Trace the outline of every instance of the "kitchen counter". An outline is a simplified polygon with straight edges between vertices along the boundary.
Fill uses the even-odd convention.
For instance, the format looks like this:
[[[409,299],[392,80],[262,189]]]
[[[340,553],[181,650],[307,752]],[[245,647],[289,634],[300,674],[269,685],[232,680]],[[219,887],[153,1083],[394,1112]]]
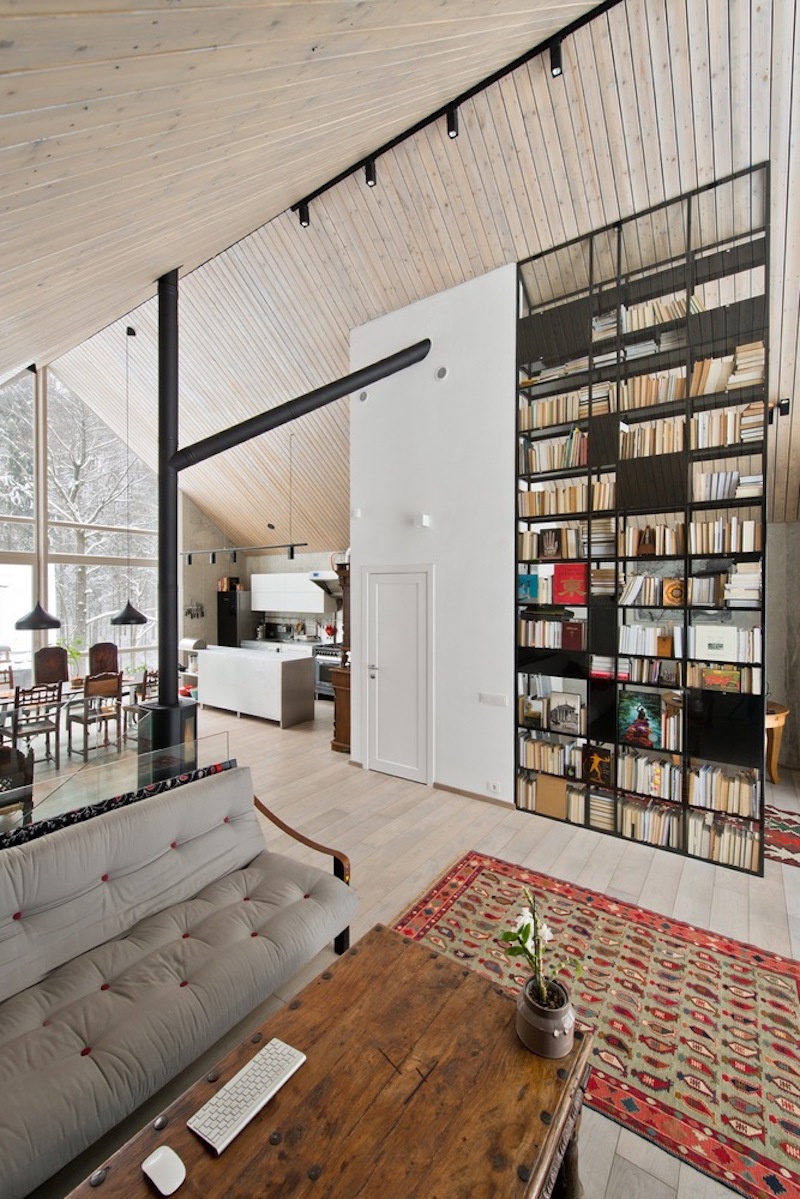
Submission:
[[[212,647],[197,652],[198,672],[198,701],[201,707],[207,705],[233,711],[239,716],[245,714],[276,721],[284,728],[314,719],[314,665],[311,646],[306,653],[278,653],[284,644],[274,645],[274,653],[264,652],[261,646],[270,643],[259,643],[259,649]]]
[[[266,640],[243,640],[240,644],[241,648],[275,655],[279,654],[288,657],[308,657],[313,656],[313,651],[315,646],[322,643],[318,641],[312,641],[286,640],[282,641]]]

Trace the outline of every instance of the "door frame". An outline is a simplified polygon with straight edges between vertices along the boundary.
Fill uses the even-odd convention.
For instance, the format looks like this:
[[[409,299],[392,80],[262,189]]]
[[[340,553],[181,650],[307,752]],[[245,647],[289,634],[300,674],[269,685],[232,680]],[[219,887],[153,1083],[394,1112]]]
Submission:
[[[370,693],[367,675],[371,613],[370,584],[373,575],[396,574],[421,574],[425,576],[425,616],[427,628],[427,651],[424,669],[427,712],[426,749],[423,785],[432,786],[434,774],[434,698],[433,669],[435,644],[434,633],[434,589],[435,573],[433,563],[417,563],[397,565],[371,565],[361,567],[361,595],[363,604],[361,626],[361,655],[360,669],[362,757],[364,769],[373,769],[369,729],[370,707]]]

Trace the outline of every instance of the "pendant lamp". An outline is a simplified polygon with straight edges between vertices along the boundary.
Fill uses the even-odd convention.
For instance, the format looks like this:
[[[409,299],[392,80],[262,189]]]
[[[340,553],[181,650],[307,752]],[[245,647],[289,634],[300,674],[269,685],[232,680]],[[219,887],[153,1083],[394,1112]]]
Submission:
[[[35,607],[27,614],[15,622],[15,630],[35,630],[56,629],[61,627],[61,621],[42,608],[41,604],[37,601]]]
[[[129,389],[129,354],[130,338],[136,336],[136,330],[129,326],[126,328],[125,377],[126,403],[126,518],[127,540],[127,577],[129,593],[129,597],[127,602],[120,612],[111,618],[110,623],[116,626],[127,626],[143,624],[147,623],[147,617],[133,606],[130,597],[130,568],[131,564],[130,549],[130,446],[129,423],[130,410]]]

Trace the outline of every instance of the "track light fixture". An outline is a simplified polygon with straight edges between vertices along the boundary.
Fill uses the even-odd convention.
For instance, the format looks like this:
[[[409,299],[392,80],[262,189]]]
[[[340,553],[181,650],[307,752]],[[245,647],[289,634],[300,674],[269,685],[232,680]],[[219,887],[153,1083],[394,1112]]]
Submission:
[[[309,206],[307,202],[301,201],[298,206],[299,220],[301,227],[305,228],[309,226],[310,222]]]
[[[561,47],[561,40],[559,39],[552,43],[550,47],[550,70],[553,77],[561,76],[563,71]]]
[[[459,134],[458,115],[458,108],[452,107],[447,110],[447,133],[449,138],[453,139],[457,138]]]
[[[212,551],[209,555],[209,563],[213,566],[216,562],[216,552]]]
[[[370,158],[365,164],[365,179],[368,187],[375,187],[377,182],[376,171],[376,163],[374,158]]]
[[[186,555],[187,559],[187,565],[190,566],[192,565],[192,559],[193,561],[192,553],[189,553]]]

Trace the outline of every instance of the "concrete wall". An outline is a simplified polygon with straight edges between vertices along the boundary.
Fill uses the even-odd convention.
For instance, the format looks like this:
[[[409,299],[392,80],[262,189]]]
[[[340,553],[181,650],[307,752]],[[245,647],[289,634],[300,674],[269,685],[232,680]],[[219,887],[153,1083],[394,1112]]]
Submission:
[[[353,330],[350,361],[354,370],[428,336],[433,344],[426,360],[369,388],[366,401],[351,397],[351,586],[353,643],[351,751],[355,761],[364,761],[362,691],[364,680],[362,573],[366,567],[433,566],[433,781],[472,793],[487,794],[489,781],[498,783],[500,798],[513,803],[515,587],[514,582],[516,269],[508,266]],[[507,706],[492,706],[479,701],[479,692],[505,697]],[[415,527],[414,517],[429,514],[430,528]],[[440,366],[448,371],[443,381],[434,376]]]

